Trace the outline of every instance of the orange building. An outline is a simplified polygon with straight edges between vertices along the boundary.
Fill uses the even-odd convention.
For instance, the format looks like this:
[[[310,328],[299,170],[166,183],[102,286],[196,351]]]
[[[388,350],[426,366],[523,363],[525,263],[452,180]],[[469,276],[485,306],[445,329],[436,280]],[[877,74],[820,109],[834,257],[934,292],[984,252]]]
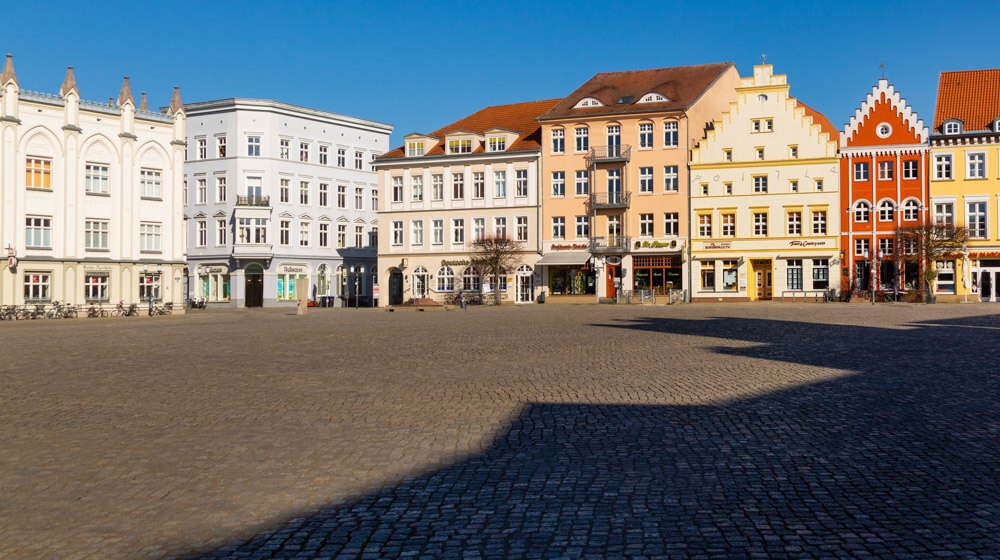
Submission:
[[[872,289],[884,291],[920,289],[920,271],[915,264],[900,264],[896,252],[910,250],[905,247],[896,247],[895,231],[897,227],[923,224],[927,217],[929,162],[928,129],[889,82],[882,78],[858,108],[841,134],[840,144],[841,208],[844,213],[841,227],[842,280],[843,290],[867,297]]]
[[[542,129],[541,219],[542,249],[542,286],[551,301],[596,301],[634,290],[649,290],[657,293],[685,289],[686,264],[684,256],[688,239],[688,154],[708,125],[735,100],[740,78],[733,62],[597,74],[539,118]]]

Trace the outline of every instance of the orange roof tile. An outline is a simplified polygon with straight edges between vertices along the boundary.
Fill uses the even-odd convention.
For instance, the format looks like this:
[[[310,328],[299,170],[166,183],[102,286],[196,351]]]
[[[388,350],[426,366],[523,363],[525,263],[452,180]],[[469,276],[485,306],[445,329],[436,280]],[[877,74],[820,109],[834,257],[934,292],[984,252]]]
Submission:
[[[425,155],[443,155],[445,151],[444,136],[450,132],[462,130],[483,134],[487,129],[502,128],[521,133],[519,137],[505,150],[509,152],[541,149],[541,132],[537,117],[558,103],[559,99],[544,100],[486,107],[462,119],[426,135],[441,138],[435,146],[425,152]],[[404,145],[375,158],[382,159],[398,158],[405,156]],[[481,153],[486,149],[481,145],[474,148],[474,153]]]
[[[812,117],[814,123],[820,125],[821,131],[829,133],[829,140],[838,141],[839,143],[839,131],[832,124],[826,116],[803,103],[800,99],[796,98],[797,104],[803,108],[806,114]]]
[[[543,115],[539,119],[555,119],[579,116],[608,115],[680,110],[689,106],[725,71],[735,63],[725,62],[709,64],[618,72],[598,73]],[[670,101],[666,102],[636,104],[644,95],[653,92],[664,94]],[[581,99],[594,97],[604,103],[603,107],[573,108]],[[618,101],[630,96],[630,100],[622,104]]]
[[[944,121],[948,119],[962,119],[965,131],[982,130],[989,130],[994,119],[1000,116],[1000,69],[941,72],[939,80],[934,126],[934,131],[940,131]]]

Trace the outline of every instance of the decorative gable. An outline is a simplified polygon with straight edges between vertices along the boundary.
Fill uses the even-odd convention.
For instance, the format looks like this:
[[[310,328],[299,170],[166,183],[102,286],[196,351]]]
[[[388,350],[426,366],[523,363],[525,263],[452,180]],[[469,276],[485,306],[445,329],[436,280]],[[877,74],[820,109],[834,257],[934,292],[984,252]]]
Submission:
[[[862,129],[870,125],[875,127],[874,132],[875,137],[887,142],[880,142],[867,134],[864,142],[882,143],[910,143],[915,142],[926,143],[929,131],[913,110],[886,79],[880,79],[878,83],[867,96],[840,134],[840,141],[842,148],[857,143]],[[898,141],[904,131],[895,129],[897,124],[913,137],[908,142]]]

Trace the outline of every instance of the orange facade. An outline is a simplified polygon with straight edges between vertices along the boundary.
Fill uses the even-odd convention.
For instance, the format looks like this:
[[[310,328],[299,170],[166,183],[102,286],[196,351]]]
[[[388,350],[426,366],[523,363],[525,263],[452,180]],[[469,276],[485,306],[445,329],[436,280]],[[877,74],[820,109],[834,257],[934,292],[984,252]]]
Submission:
[[[856,294],[873,290],[896,293],[920,287],[919,270],[901,263],[899,252],[908,248],[898,247],[895,232],[898,227],[915,226],[924,222],[928,213],[929,156],[926,127],[885,80],[881,80],[842,131],[840,160],[842,227],[842,286]]]

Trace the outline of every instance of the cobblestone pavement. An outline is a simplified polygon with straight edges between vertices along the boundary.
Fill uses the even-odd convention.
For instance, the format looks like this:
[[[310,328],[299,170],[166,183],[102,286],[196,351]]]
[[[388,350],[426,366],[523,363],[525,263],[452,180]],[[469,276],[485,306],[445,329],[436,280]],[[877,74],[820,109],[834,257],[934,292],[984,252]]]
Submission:
[[[1000,558],[1000,307],[983,305],[701,304],[669,307],[531,306],[442,311],[315,310],[301,318],[280,310],[191,312],[186,316],[0,323],[0,558],[575,558],[639,557],[653,558]]]

